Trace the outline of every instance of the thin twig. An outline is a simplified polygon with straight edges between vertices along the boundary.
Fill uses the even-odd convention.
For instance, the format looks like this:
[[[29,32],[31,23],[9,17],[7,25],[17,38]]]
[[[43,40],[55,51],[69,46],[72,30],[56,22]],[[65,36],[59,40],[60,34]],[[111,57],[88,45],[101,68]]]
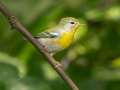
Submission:
[[[19,21],[5,6],[0,2],[0,12],[8,19],[10,24],[11,24],[12,28],[16,29],[16,30],[22,34],[27,40],[28,38],[29,43],[30,41],[34,47],[36,47],[37,50],[44,55],[49,63],[54,69],[61,77],[68,85],[71,89],[72,90],[79,90],[79,89],[76,85],[69,77],[64,71],[56,62],[56,61],[47,51],[42,44],[35,39],[29,31],[28,33],[28,31]]]

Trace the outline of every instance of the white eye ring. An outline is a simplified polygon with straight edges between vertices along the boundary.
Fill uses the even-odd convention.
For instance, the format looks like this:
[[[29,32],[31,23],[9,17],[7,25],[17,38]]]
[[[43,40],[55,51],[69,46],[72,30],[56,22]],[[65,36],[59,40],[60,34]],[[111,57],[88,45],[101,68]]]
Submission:
[[[75,24],[75,23],[71,21],[70,24]]]

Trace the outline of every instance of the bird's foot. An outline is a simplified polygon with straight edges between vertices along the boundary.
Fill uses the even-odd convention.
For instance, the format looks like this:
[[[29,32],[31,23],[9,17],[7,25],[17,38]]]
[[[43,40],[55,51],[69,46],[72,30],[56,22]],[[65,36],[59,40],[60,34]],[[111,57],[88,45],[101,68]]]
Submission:
[[[63,68],[63,66],[60,62],[56,61],[55,60],[56,66],[55,64],[55,68],[59,68],[57,67]]]

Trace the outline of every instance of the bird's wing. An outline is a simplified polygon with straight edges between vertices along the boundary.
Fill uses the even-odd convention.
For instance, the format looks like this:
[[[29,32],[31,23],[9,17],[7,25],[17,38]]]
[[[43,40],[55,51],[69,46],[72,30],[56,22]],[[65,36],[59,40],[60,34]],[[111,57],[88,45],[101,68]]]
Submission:
[[[35,38],[55,38],[59,36],[59,34],[60,33],[56,32],[56,28],[54,28],[49,30],[48,30],[44,32],[39,33],[36,37],[35,35]]]

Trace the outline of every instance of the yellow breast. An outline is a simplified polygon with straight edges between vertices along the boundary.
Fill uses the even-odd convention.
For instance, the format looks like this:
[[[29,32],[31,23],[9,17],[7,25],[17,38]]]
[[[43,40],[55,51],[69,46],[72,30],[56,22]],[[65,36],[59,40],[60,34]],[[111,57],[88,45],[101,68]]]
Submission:
[[[59,38],[58,43],[59,43],[61,47],[65,48],[69,46],[72,42],[74,37],[74,32],[66,32]]]

